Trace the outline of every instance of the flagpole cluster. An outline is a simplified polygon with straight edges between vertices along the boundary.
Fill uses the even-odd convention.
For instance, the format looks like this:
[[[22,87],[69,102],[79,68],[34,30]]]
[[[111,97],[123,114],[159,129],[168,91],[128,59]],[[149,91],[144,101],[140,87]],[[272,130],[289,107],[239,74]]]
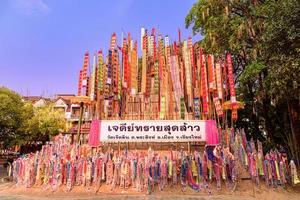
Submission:
[[[93,103],[92,113],[95,119],[133,119],[142,120],[149,119],[153,120],[158,119],[168,119],[172,120],[181,119],[212,119],[217,120],[219,126],[228,127],[227,116],[231,114],[231,122],[237,120],[237,110],[242,107],[236,99],[233,68],[234,63],[231,54],[227,52],[219,56],[215,56],[206,52],[201,46],[199,42],[193,42],[191,37],[181,42],[181,34],[179,29],[179,41],[175,41],[171,42],[168,35],[164,36],[160,34],[153,28],[150,34],[147,29],[141,27],[141,39],[140,37],[141,56],[139,53],[137,40],[133,39],[129,32],[127,36],[122,34],[121,46],[119,46],[116,33],[112,33],[109,50],[105,56],[101,50],[94,54],[92,69],[89,75],[87,72],[90,56],[88,52],[85,53],[83,66],[79,73],[78,92],[78,96],[88,96]]]

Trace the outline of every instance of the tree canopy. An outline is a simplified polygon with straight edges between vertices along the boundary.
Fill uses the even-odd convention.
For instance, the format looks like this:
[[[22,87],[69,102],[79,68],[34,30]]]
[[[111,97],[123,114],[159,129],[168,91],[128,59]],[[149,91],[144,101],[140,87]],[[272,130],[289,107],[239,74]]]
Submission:
[[[28,111],[24,105],[20,96],[16,93],[6,88],[1,87],[0,90],[0,137],[1,145],[5,147],[15,144],[18,139],[22,137],[26,119],[33,113],[28,112]]]
[[[0,87],[0,147],[5,148],[10,147],[14,145],[20,145],[24,144],[29,141],[41,141],[43,142],[49,140],[51,136],[53,136],[57,134],[64,129],[65,125],[64,113],[58,110],[53,109],[53,106],[50,104],[44,107],[36,108],[30,103],[25,103],[20,96],[16,93],[4,87]]]
[[[239,114],[240,117],[235,126],[245,128],[249,137],[259,138],[265,142],[265,147],[277,144],[285,145],[289,150],[289,155],[299,161],[300,155],[300,151],[299,147],[300,143],[300,69],[299,65],[300,41],[300,2],[296,0],[287,0],[283,1],[271,0],[245,0],[241,1],[233,0],[200,0],[193,5],[186,18],[186,27],[192,26],[194,34],[200,34],[204,37],[200,43],[207,53],[212,53],[218,56],[222,55],[228,51],[232,53],[234,61],[236,82],[238,97],[245,102],[246,106]]]
[[[31,104],[26,104],[33,110],[33,114],[32,117],[27,120],[26,124],[25,133],[26,131],[28,141],[46,141],[50,139],[51,137],[56,135],[63,131],[65,124],[64,112],[62,110],[58,110],[54,109],[52,104],[49,104],[43,107],[34,108]]]

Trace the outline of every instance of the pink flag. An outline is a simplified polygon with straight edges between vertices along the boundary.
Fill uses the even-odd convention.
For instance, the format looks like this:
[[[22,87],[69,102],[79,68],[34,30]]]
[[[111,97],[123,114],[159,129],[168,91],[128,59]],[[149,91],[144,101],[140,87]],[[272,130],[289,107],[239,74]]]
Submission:
[[[91,147],[95,147],[99,146],[99,141],[100,133],[100,129],[99,131],[101,121],[99,120],[93,120],[91,124],[91,126],[89,134],[89,144]]]
[[[206,120],[205,130],[206,132],[206,144],[209,145],[217,145],[219,143],[218,138],[218,130],[216,125],[216,121],[214,120]]]

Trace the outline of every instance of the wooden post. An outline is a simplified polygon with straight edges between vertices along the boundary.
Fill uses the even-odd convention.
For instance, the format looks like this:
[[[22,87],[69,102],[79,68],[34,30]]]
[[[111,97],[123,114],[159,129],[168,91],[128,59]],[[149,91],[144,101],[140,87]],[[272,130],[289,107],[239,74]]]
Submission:
[[[83,112],[84,104],[82,101],[80,104],[80,114],[78,123],[77,138],[77,143],[81,142],[80,141],[81,127],[82,120],[83,116]]]
[[[95,149],[97,148],[93,147],[91,149],[91,156],[94,156],[95,154]]]

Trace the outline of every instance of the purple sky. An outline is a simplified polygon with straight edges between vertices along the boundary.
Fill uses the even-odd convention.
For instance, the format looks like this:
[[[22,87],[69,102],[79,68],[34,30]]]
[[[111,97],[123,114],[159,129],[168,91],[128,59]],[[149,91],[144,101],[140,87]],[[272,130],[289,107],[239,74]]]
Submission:
[[[82,65],[84,52],[88,50],[92,54],[99,49],[103,49],[105,56],[106,54],[112,32],[117,33],[119,43],[122,31],[126,33],[130,32],[133,39],[140,41],[140,28],[143,26],[149,30],[155,27],[161,34],[170,36],[171,41],[178,39],[177,30],[181,28],[183,40],[192,35],[192,31],[185,29],[184,19],[195,0],[109,0],[105,1],[99,0],[0,0],[0,86],[4,86],[12,89],[23,95],[37,95],[52,96],[57,93],[76,93],[77,87],[78,73]],[[201,37],[197,36],[192,39],[197,40]]]

